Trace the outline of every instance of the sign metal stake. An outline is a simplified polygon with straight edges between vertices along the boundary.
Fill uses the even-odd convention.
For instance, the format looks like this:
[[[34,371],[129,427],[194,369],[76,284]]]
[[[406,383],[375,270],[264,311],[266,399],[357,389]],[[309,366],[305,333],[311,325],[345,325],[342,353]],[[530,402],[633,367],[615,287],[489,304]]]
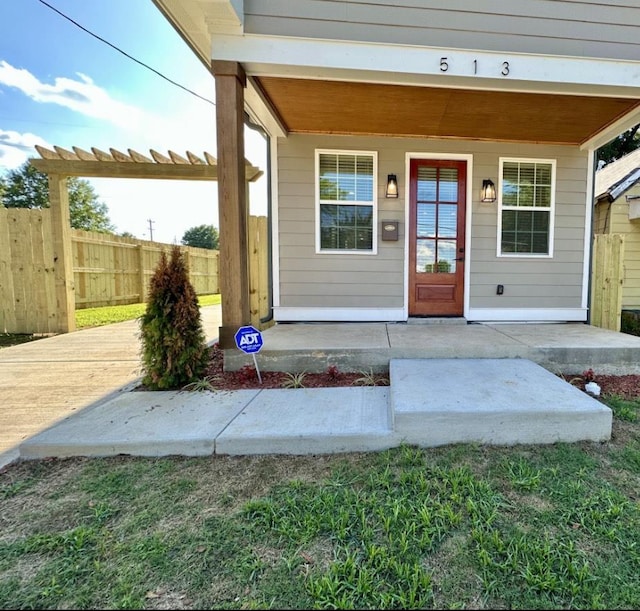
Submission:
[[[255,353],[252,353],[252,355],[256,371],[258,376],[259,382],[261,384],[262,384],[262,380]]]

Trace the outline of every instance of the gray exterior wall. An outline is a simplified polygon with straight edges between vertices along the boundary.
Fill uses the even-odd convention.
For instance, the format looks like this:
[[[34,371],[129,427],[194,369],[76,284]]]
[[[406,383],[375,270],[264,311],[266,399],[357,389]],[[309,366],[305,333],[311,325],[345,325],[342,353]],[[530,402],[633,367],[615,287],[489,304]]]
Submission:
[[[404,306],[405,248],[405,195],[406,153],[453,153],[473,155],[472,202],[467,202],[467,214],[472,213],[471,250],[466,259],[470,269],[470,308],[581,308],[582,300],[586,194],[588,153],[569,147],[514,144],[372,137],[292,135],[278,141],[278,212],[280,288],[280,307],[327,307],[400,308]],[[378,151],[378,255],[315,254],[315,148]],[[496,257],[498,204],[480,203],[479,198],[483,178],[490,178],[498,185],[499,157],[555,159],[557,163],[554,244],[553,258],[533,258]],[[400,238],[398,242],[382,242],[379,230],[382,220],[400,220]],[[386,199],[383,194],[388,173],[397,173],[400,190],[399,199]],[[496,284],[504,284],[504,295],[496,295]]]
[[[245,33],[416,45],[434,47],[476,49],[494,51],[636,60],[640,57],[640,4],[635,0],[617,0],[614,4],[598,0],[447,0],[403,0],[400,7],[394,2],[378,0],[244,0]]]

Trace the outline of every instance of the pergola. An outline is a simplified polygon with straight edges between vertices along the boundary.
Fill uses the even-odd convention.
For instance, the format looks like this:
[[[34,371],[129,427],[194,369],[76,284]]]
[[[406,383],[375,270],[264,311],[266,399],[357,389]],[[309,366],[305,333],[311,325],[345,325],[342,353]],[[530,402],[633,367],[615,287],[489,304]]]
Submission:
[[[67,178],[72,176],[118,178],[224,181],[218,175],[218,163],[215,157],[204,151],[203,158],[187,150],[186,158],[170,150],[166,156],[150,148],[150,157],[128,148],[126,154],[111,147],[108,152],[92,147],[90,152],[74,146],[71,151],[55,145],[53,150],[37,145],[36,149],[41,157],[28,160],[34,167],[48,175],[52,226],[56,295],[61,333],[75,331],[75,301]],[[221,337],[232,337],[237,328],[250,323],[247,230],[248,204],[248,183],[255,181],[264,173],[245,159],[243,168],[238,163],[237,182],[243,186],[239,194],[241,205],[234,206],[232,211],[219,203],[220,269],[220,289],[223,296]],[[219,194],[224,185],[219,184]]]

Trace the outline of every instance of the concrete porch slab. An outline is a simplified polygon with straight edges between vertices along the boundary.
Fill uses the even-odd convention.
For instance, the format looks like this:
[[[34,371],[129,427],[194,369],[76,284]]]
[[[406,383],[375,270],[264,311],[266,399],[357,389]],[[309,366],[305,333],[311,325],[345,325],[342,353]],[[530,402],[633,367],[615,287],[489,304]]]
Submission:
[[[395,432],[404,442],[424,447],[471,442],[503,445],[607,440],[611,437],[612,413],[610,409],[534,362],[524,359],[391,359],[390,364],[391,393],[390,400],[395,417]]]
[[[82,456],[113,456],[121,453],[138,456],[156,456],[177,455],[196,456],[213,454],[215,438],[245,407],[261,391],[257,390],[242,390],[231,392],[130,392],[90,409],[79,412],[30,438],[20,445],[20,457],[24,459],[36,459],[51,456],[61,457]]]
[[[497,354],[502,358],[519,358],[526,357],[529,347],[524,343],[505,334],[497,333],[494,329],[478,324],[471,324],[462,326],[436,325],[423,329],[417,329],[414,325],[401,324],[387,324],[391,358],[403,359],[408,358],[495,358]]]
[[[574,373],[578,374],[589,368],[603,375],[623,375],[640,373],[640,337],[580,323],[565,323],[563,324],[486,324],[487,328],[494,330],[497,335],[502,335],[529,347],[529,353],[525,356],[553,372]]]
[[[389,387],[338,387],[333,388],[263,389],[256,400],[248,404],[242,411],[217,438],[215,444],[215,453],[237,455],[275,453],[296,455],[320,453],[332,453],[385,450],[397,445],[392,429],[392,419],[389,406]]]

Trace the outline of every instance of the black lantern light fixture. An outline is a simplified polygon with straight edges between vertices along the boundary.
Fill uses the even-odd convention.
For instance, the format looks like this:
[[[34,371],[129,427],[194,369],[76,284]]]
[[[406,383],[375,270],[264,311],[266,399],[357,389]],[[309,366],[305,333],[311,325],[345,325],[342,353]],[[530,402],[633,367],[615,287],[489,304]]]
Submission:
[[[494,202],[496,199],[496,191],[494,183],[489,179],[484,179],[482,185],[481,202]]]
[[[386,198],[398,198],[398,189],[397,178],[395,174],[389,174],[388,176],[386,190]]]

